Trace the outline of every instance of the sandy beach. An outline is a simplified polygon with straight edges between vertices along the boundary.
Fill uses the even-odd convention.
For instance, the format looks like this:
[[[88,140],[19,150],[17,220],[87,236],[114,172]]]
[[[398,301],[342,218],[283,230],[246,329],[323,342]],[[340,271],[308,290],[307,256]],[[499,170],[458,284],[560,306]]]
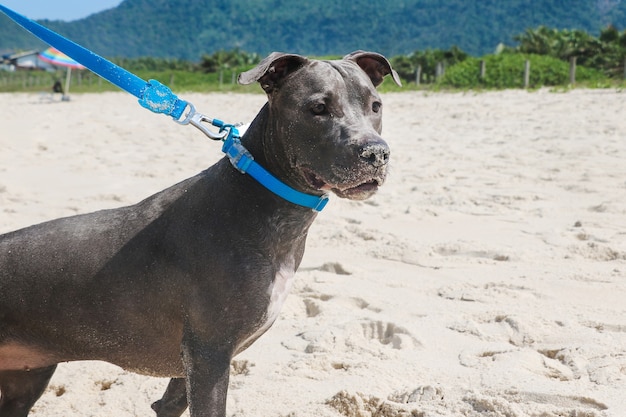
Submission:
[[[227,416],[300,417],[419,417],[450,416],[481,417],[626,417],[626,92],[611,90],[576,90],[560,93],[547,90],[447,93],[410,92],[385,94],[383,136],[392,148],[392,170],[387,182],[373,199],[358,203],[333,197],[310,230],[307,250],[292,291],[276,323],[261,339],[233,360]],[[75,94],[69,102],[53,102],[39,94],[0,94],[0,233],[58,217],[132,204],[196,173],[221,158],[220,146],[194,130],[142,109],[131,96],[123,93]],[[66,416],[152,416],[151,403],[161,397],[168,380],[137,375],[102,362],[61,363],[48,388],[31,413],[35,417]],[[262,94],[180,94],[203,113],[231,122],[250,121],[266,100]]]

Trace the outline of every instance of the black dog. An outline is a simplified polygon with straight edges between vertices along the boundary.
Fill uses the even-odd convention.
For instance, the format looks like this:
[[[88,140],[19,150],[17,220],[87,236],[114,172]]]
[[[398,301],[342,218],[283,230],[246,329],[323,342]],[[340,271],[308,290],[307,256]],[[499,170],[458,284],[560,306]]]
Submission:
[[[25,416],[46,388],[58,362],[101,359],[138,373],[172,378],[163,398],[152,405],[158,416],[180,416],[189,403],[191,416],[224,416],[231,358],[248,347],[272,325],[287,294],[293,276],[303,256],[307,232],[317,213],[282,199],[223,159],[202,173],[154,195],[136,205],[54,220],[0,236],[0,417]],[[358,51],[338,61],[315,61],[296,55],[274,53],[239,78],[243,84],[259,81],[269,99],[241,140],[258,162],[290,187],[318,196],[330,190],[344,198],[364,199],[372,195],[384,181],[390,151],[381,137],[381,101],[375,89],[389,73],[399,82],[388,61],[381,55]]]

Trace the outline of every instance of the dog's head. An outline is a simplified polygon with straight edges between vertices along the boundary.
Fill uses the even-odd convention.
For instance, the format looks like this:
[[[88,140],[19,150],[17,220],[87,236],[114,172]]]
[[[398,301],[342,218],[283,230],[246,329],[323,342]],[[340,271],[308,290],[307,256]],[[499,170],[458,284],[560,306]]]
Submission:
[[[273,53],[262,61],[258,66],[239,75],[239,83],[246,84],[258,81],[268,96],[269,116],[269,133],[265,139],[265,156],[280,177],[287,177],[294,187],[306,192],[325,192],[331,190],[340,197],[359,200],[370,197],[385,180],[389,159],[389,148],[380,135],[382,124],[382,101],[375,88],[382,83],[385,75],[391,74],[394,81],[400,85],[398,76],[384,56],[369,52],[358,51],[345,56],[342,60],[325,61],[311,60],[299,55],[279,53]]]

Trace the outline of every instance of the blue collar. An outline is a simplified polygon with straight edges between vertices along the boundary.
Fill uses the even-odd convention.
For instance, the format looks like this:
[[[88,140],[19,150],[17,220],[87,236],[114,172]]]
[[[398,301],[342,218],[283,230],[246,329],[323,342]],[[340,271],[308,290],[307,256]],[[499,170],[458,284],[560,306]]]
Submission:
[[[322,210],[329,201],[329,197],[325,194],[321,196],[306,194],[292,188],[278,179],[256,162],[253,157],[249,152],[241,143],[238,136],[238,130],[234,127],[230,126],[230,131],[223,144],[222,150],[228,157],[232,165],[242,173],[246,173],[252,177],[270,191],[284,199],[294,204],[309,208],[318,212]]]
[[[279,180],[257,163],[239,140],[239,133],[233,125],[227,125],[216,119],[211,119],[197,112],[192,104],[180,99],[166,86],[155,80],[146,81],[68,39],[25,17],[0,4],[0,10],[17,23],[49,45],[53,46],[101,77],[138,98],[140,105],[154,112],[169,115],[177,122],[181,124],[190,124],[198,128],[210,138],[224,140],[222,151],[229,157],[232,164],[241,172],[249,175],[273,193],[294,204],[310,208],[319,212],[324,208],[328,201],[328,195],[319,196],[302,193],[290,187]],[[220,128],[220,134],[215,134],[205,127],[201,122],[208,122]],[[179,121],[186,109],[190,109],[183,120]]]

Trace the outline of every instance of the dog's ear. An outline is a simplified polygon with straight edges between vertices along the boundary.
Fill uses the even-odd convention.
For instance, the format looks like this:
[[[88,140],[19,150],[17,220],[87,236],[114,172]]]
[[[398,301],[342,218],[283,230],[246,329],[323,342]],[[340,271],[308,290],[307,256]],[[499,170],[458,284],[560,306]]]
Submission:
[[[248,71],[241,73],[238,78],[238,82],[245,85],[258,81],[263,89],[268,94],[272,92],[277,84],[288,75],[304,65],[309,60],[301,55],[273,52],[259,63],[256,67]]]
[[[392,78],[396,84],[400,86],[402,85],[399,77],[395,70],[392,68],[390,63],[384,56],[377,53],[361,51],[359,50],[346,55],[343,59],[351,60],[357,63],[366,73],[370,78],[374,86],[378,87],[383,81],[384,76],[391,74]]]

